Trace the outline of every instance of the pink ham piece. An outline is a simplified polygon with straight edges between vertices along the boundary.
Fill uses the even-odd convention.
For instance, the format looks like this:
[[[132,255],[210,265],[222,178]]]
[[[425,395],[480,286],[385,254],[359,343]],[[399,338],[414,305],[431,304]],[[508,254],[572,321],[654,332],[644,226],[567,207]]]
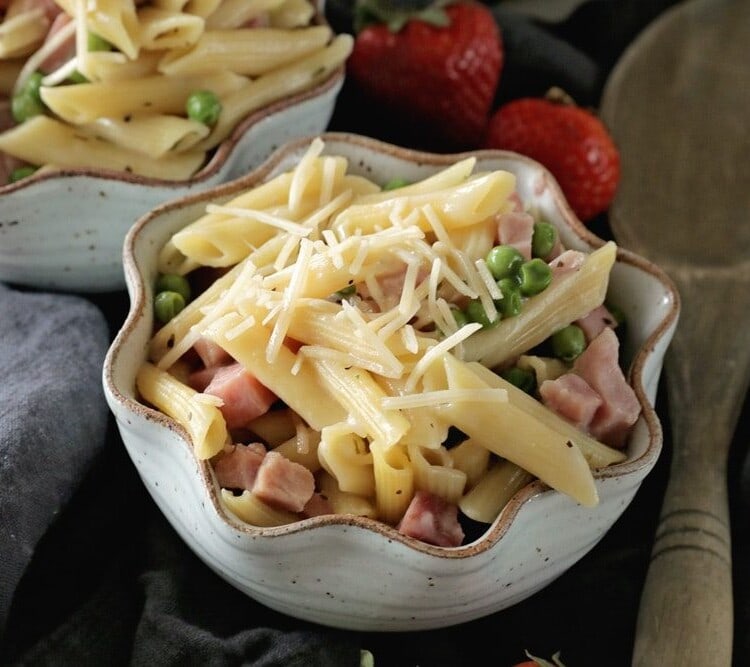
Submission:
[[[548,263],[552,271],[553,279],[558,278],[578,270],[582,265],[586,258],[586,254],[576,250],[568,250],[564,251]]]
[[[556,379],[544,381],[539,387],[539,391],[543,404],[581,430],[587,431],[597,411],[603,403],[602,399],[588,384],[583,378],[573,373],[565,373]]]
[[[335,513],[331,504],[327,498],[318,492],[315,492],[305,505],[301,513],[304,518]]]
[[[237,443],[231,450],[224,453],[216,459],[213,466],[220,488],[251,490],[254,485],[258,470],[266,454],[266,448],[260,443],[251,443],[247,445]]]
[[[277,398],[272,392],[263,385],[238,362],[230,365],[219,367],[203,393],[214,395],[223,400],[223,404],[220,408],[229,429],[235,429],[242,428],[255,418],[266,413]]]
[[[200,358],[206,368],[210,368],[218,366],[228,365],[233,361],[232,357],[220,346],[216,343],[209,339],[201,336],[193,345],[194,350]]]
[[[527,260],[531,259],[532,247],[532,241],[534,225],[534,219],[530,214],[520,211],[515,211],[507,213],[503,213],[498,216],[498,240],[501,245],[508,245],[516,248],[523,256]]]
[[[597,337],[601,333],[604,328],[609,327],[613,329],[617,328],[617,322],[615,318],[608,309],[603,305],[592,310],[589,314],[575,322],[583,331],[587,342],[589,343]]]
[[[403,534],[433,545],[445,547],[455,547],[461,545],[464,538],[464,532],[458,520],[458,507],[431,493],[421,490],[416,492],[398,526],[399,532]]]
[[[76,54],[75,32],[68,37],[48,55],[39,65],[39,69],[43,74],[48,74],[56,70],[73,58]],[[73,20],[65,13],[59,13],[52,18],[52,22],[45,38],[45,43]]]
[[[623,447],[629,430],[640,414],[640,405],[634,391],[629,385],[618,363],[619,343],[617,336],[611,328],[605,327],[601,333],[592,341],[574,363],[573,371],[582,377],[601,398],[603,402],[590,423],[590,433],[600,441],[614,447]]]
[[[298,513],[303,511],[312,498],[315,488],[315,481],[311,472],[304,466],[288,459],[276,452],[270,450],[265,456],[258,470],[252,490],[254,495],[272,507]]]

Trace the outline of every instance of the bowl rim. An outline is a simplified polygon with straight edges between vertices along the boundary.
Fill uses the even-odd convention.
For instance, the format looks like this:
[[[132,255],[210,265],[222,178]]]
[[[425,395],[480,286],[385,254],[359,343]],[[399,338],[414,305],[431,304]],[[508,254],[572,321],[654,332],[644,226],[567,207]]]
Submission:
[[[103,367],[103,380],[108,399],[127,410],[176,434],[194,457],[189,436],[183,428],[169,417],[125,395],[114,382],[114,371],[124,341],[133,333],[149,306],[146,297],[146,285],[135,257],[136,245],[146,226],[166,213],[241,191],[265,179],[289,154],[302,149],[316,136],[320,137],[326,146],[343,142],[366,151],[384,154],[423,165],[446,166],[468,157],[509,160],[535,168],[548,179],[554,201],[566,223],[577,237],[592,248],[602,247],[606,242],[591,231],[577,218],[551,173],[535,160],[511,151],[489,149],[441,154],[402,147],[369,137],[347,132],[325,132],[318,135],[299,138],[282,145],[257,167],[240,178],[163,203],[142,216],[128,231],[123,246],[123,265],[131,304],[125,320],[110,346]],[[394,527],[374,519],[352,515],[331,514],[312,517],[278,527],[256,527],[235,519],[224,509],[208,462],[195,459],[203,487],[209,497],[212,511],[231,529],[250,536],[279,537],[327,526],[354,526],[374,532],[391,542],[398,542],[409,548],[427,555],[446,559],[464,559],[488,550],[495,546],[509,530],[520,510],[530,499],[542,493],[558,493],[539,480],[534,480],[516,493],[497,517],[478,538],[464,545],[449,548],[432,545],[399,533]],[[633,267],[657,280],[662,286],[669,304],[668,311],[633,356],[628,373],[628,379],[639,401],[648,436],[648,446],[637,458],[592,471],[596,480],[627,477],[653,465],[661,452],[663,434],[660,420],[647,395],[643,380],[644,366],[659,342],[676,323],[680,308],[679,293],[671,278],[653,262],[618,245],[615,262]]]

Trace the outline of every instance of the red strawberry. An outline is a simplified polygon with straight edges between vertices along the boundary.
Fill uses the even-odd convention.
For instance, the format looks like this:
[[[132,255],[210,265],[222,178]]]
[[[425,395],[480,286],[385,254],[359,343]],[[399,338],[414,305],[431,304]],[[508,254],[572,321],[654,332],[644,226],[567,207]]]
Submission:
[[[436,139],[445,149],[477,148],[486,128],[503,62],[502,42],[500,32],[490,10],[481,4],[469,2],[458,2],[442,9],[433,5],[416,14],[384,7],[382,3],[370,0],[364,10],[379,18],[380,23],[367,25],[358,32],[353,51],[348,61],[348,73],[359,89],[384,109],[425,135]]]
[[[608,209],[615,194],[620,176],[620,164],[619,153],[606,127],[592,112],[574,105],[545,98],[524,98],[505,103],[491,118],[484,143],[485,147],[509,150],[531,157],[545,166],[557,180],[570,205],[580,220],[586,222]]]

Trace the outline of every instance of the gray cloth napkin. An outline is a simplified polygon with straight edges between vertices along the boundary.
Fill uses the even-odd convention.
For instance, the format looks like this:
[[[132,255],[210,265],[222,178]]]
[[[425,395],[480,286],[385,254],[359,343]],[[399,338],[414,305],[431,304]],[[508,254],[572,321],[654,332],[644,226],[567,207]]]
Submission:
[[[100,311],[87,301],[73,296],[18,292],[0,284],[0,543],[2,550],[0,561],[0,637],[4,629],[14,592],[41,538],[69,500],[103,444],[107,420],[107,409],[101,386],[101,369],[108,342],[107,324]]]

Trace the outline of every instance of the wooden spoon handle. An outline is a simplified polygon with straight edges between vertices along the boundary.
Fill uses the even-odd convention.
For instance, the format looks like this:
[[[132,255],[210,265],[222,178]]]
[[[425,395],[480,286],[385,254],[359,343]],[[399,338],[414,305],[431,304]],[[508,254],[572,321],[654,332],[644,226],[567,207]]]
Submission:
[[[679,467],[674,469],[667,488],[640,604],[632,664],[637,667],[662,667],[666,665],[727,667],[731,666],[733,634],[733,609],[730,536],[726,479],[717,469],[703,471],[700,487],[706,491],[698,495],[690,492],[691,482],[699,472]]]

